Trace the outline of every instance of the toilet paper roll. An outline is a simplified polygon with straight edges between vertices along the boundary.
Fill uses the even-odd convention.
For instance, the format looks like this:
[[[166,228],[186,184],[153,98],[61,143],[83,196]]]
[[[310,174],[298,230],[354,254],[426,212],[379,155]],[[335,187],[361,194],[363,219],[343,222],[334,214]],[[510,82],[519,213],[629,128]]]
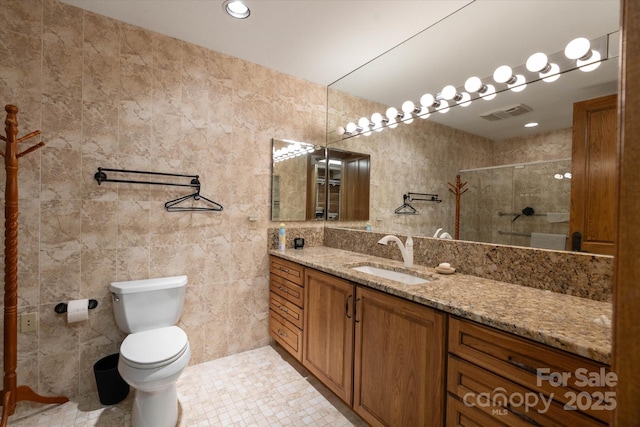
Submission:
[[[80,322],[88,319],[88,299],[81,299],[79,300],[73,300],[68,302],[67,309],[67,319],[68,323]]]

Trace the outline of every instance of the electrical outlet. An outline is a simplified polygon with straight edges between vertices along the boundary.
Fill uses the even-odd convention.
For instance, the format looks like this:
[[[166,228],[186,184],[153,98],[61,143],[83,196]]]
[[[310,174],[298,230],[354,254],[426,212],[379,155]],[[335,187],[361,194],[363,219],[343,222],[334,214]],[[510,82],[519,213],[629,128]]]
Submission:
[[[37,330],[37,312],[30,313],[25,313],[20,316],[20,329],[23,333],[35,331]]]

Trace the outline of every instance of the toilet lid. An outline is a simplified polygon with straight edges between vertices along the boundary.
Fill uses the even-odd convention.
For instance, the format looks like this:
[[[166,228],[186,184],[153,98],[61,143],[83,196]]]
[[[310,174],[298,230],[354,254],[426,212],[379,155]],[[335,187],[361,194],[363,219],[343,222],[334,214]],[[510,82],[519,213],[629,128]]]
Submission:
[[[170,363],[182,355],[188,346],[188,341],[186,333],[180,328],[175,326],[161,328],[129,334],[124,340],[120,349],[120,355],[132,364],[137,366],[150,368],[154,365]]]

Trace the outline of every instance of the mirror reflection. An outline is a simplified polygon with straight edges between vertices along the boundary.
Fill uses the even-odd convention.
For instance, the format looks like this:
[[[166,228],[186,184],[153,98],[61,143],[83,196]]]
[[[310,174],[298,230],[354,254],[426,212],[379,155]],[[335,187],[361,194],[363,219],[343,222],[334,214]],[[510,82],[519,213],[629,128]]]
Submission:
[[[326,219],[330,221],[365,221],[369,219],[370,169],[370,155],[329,148],[327,152],[327,169],[326,176],[328,180],[327,193],[327,212]]]
[[[450,190],[458,175],[468,183],[468,191],[460,196],[459,239],[530,246],[530,233],[548,233],[569,236],[568,221],[552,222],[570,212],[571,179],[557,180],[554,165],[571,172],[574,103],[617,93],[618,1],[594,1],[560,2],[521,1],[511,9],[502,2],[477,1],[330,86],[328,93],[327,147],[369,153],[375,167],[371,169],[371,223],[377,231],[410,233],[432,237],[439,229],[454,236],[456,227],[456,197]],[[408,192],[439,194],[444,203],[414,203],[421,215],[395,215],[394,210],[403,203],[402,195]],[[526,62],[535,53],[545,53],[548,65],[557,64],[561,71],[551,79],[540,70],[530,71]],[[588,39],[590,59],[568,57],[565,51],[567,43],[579,37]],[[508,64],[513,77],[525,76],[525,83],[507,80],[496,71]],[[481,82],[478,88],[466,88],[467,79],[478,76]],[[598,52],[600,65],[587,71],[583,61],[595,61]],[[492,85],[496,96],[483,95],[481,87]],[[520,212],[528,206],[538,214],[527,216]],[[557,186],[558,191],[540,191],[545,186]],[[521,217],[512,222],[514,216],[499,213],[520,213]],[[538,123],[537,127],[523,127],[529,123]],[[516,170],[513,165],[526,165]]]
[[[271,217],[273,221],[302,221],[316,218],[316,206],[318,199],[324,205],[324,193],[318,194],[318,187],[309,184],[308,173],[313,170],[320,161],[325,159],[325,148],[306,143],[294,141],[272,139],[272,145],[273,160],[272,168]],[[322,215],[317,219],[323,219]]]
[[[360,221],[369,219],[370,163],[370,155],[332,148],[328,149],[297,141],[272,139],[273,160],[272,173],[271,217],[273,221],[294,221],[317,220],[342,221]]]
[[[462,170],[460,176],[468,191],[463,194],[464,201],[461,205],[459,239],[522,246],[534,246],[549,249],[564,250],[568,247],[566,237],[569,233],[569,212],[571,184],[571,160],[568,159],[508,166]],[[536,238],[546,238],[549,242],[536,242]],[[551,235],[563,236],[555,239]]]

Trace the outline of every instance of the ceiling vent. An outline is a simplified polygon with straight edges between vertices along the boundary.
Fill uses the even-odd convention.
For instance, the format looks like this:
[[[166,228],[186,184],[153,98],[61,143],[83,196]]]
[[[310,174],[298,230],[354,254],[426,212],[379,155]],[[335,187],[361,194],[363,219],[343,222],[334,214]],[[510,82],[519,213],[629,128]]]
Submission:
[[[486,120],[491,121],[495,121],[509,118],[514,117],[533,111],[532,108],[524,104],[521,104],[514,106],[492,112],[485,115],[481,115],[480,117]]]

